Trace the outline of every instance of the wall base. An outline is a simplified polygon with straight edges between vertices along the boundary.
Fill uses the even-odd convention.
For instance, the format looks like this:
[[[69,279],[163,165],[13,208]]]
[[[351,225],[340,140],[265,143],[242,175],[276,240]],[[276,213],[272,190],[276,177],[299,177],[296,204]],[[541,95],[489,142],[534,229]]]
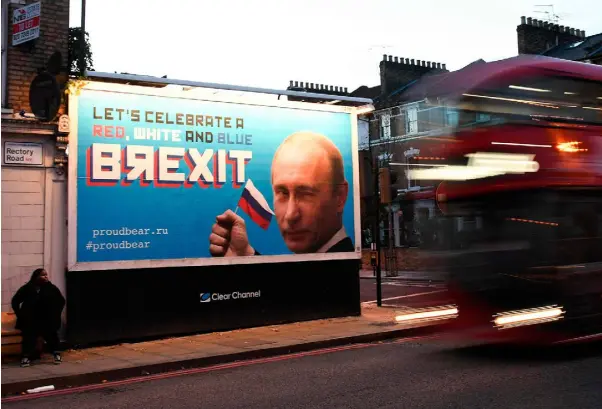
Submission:
[[[143,339],[227,330],[299,321],[356,315],[361,315],[359,291],[359,272],[360,260],[334,260],[330,261],[150,269],[94,271],[71,271],[67,273],[67,341],[73,345],[79,345]],[[234,296],[234,292],[245,293],[246,298]]]

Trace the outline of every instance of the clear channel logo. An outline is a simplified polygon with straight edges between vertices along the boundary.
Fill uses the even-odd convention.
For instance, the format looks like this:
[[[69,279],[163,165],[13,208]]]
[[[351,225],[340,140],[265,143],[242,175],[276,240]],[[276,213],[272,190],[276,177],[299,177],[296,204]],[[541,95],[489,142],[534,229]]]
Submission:
[[[213,301],[226,301],[243,299],[260,298],[261,296],[261,290],[251,292],[247,292],[235,291],[231,293],[209,293],[211,292],[200,293],[200,302],[205,303]]]

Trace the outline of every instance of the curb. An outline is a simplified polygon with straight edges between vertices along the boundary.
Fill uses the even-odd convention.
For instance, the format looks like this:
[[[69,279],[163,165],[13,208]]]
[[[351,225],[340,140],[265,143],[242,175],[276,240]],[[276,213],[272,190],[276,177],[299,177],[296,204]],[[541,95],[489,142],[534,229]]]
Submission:
[[[387,280],[405,282],[421,282],[419,283],[427,282],[431,283],[444,284],[445,282],[444,280],[427,278],[402,278],[394,276],[388,276],[390,277],[382,276],[381,279],[383,280]],[[366,277],[368,276],[360,276],[360,279],[369,280],[374,280],[377,278],[373,276]]]
[[[136,377],[187,369],[200,368],[214,365],[231,363],[237,361],[271,357],[357,343],[369,343],[399,338],[428,335],[439,331],[441,324],[436,324],[378,332],[370,334],[356,335],[344,337],[297,344],[229,354],[183,360],[100,371],[88,373],[53,377],[48,378],[10,383],[1,383],[2,398],[19,395],[27,390],[47,385],[54,385],[55,390],[121,380]]]

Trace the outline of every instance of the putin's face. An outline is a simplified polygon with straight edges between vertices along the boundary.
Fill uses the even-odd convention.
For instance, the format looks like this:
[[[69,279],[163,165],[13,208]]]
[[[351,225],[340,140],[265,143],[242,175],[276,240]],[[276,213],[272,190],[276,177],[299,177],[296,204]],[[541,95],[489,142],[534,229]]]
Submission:
[[[315,252],[331,238],[343,226],[341,217],[347,196],[348,186],[346,182],[334,187],[331,165],[327,152],[322,148],[311,143],[305,144],[292,143],[282,147],[274,159],[272,166],[272,182],[274,198],[274,210],[279,228],[287,246],[293,253],[308,253]]]

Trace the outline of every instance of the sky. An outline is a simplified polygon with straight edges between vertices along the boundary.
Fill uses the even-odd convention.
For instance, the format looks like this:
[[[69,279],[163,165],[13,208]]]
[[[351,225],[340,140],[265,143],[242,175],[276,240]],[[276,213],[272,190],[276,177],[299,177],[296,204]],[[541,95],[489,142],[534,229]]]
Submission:
[[[520,16],[544,19],[551,8],[536,6],[552,4],[551,0],[419,0],[303,0],[294,2],[289,0],[173,0],[165,1],[145,0],[86,0],[86,29],[89,33],[95,71],[124,72],[188,80],[279,89],[287,88],[290,80],[347,87],[350,91],[362,85],[379,85],[379,63],[384,54],[448,64],[447,69],[456,70],[480,58],[488,62],[517,55],[516,26],[520,24]],[[602,32],[602,0],[553,0],[553,12],[560,17],[558,24],[584,30],[588,36]],[[81,0],[70,0],[70,26],[81,26]]]

